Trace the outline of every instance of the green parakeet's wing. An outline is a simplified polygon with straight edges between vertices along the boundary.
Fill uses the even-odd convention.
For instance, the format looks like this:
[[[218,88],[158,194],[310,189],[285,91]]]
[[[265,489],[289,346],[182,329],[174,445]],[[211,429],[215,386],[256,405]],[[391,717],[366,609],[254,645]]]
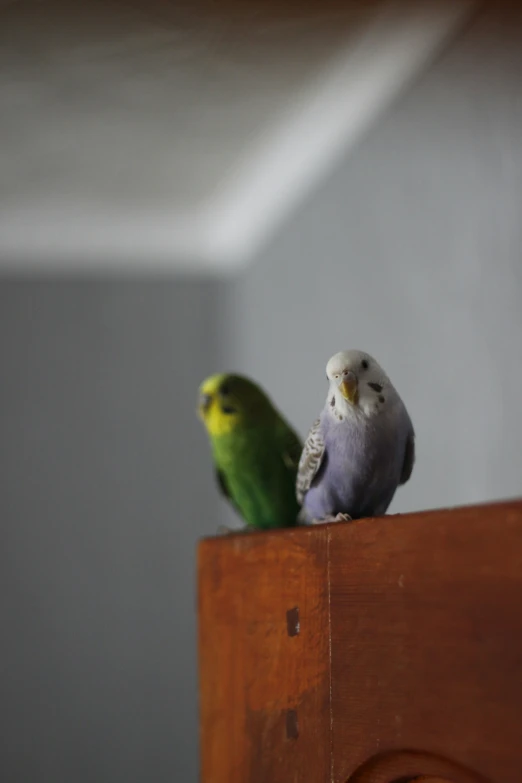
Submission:
[[[299,504],[302,505],[304,498],[320,468],[325,452],[325,445],[320,430],[320,420],[318,419],[314,423],[308,435],[299,461],[296,485],[296,496]]]
[[[285,431],[283,437],[283,446],[282,457],[286,466],[290,472],[295,473],[298,467],[300,458],[302,451],[302,443],[296,434],[290,429],[285,426]]]
[[[230,492],[226,482],[226,478],[224,474],[220,469],[216,469],[215,474],[217,483],[220,490],[222,494],[232,505],[237,513],[241,515],[241,511]]]
[[[215,475],[216,481],[221,492],[224,496],[226,498],[229,500],[231,499],[231,496],[227,486],[224,474],[218,469],[215,469]]]

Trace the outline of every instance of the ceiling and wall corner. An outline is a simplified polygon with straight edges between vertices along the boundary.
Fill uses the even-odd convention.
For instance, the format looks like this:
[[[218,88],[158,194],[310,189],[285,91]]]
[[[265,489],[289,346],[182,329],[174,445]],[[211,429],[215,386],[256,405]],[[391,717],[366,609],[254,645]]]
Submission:
[[[69,3],[58,0],[3,0],[0,4],[0,124],[0,271],[48,272],[158,271],[200,273],[234,271],[247,264],[386,106],[470,15],[475,4],[469,0],[369,0],[361,2],[285,5],[264,2],[168,5],[156,1]]]

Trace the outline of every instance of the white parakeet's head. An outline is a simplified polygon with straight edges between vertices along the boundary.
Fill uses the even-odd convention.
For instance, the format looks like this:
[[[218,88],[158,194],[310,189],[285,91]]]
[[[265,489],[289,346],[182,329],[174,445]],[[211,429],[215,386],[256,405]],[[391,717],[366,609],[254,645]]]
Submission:
[[[386,408],[387,395],[396,397],[396,393],[388,378],[376,360],[367,353],[357,350],[348,350],[337,353],[331,357],[326,366],[326,373],[329,384],[329,390],[327,400],[327,406],[337,418],[349,417],[358,410],[369,416],[377,413]]]

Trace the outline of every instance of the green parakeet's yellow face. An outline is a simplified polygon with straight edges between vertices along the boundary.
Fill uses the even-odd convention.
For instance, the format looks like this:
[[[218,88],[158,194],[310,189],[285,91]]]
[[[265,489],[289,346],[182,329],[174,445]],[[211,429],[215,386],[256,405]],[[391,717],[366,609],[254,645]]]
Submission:
[[[199,391],[198,413],[211,437],[228,434],[237,429],[254,423],[267,412],[271,409],[271,404],[258,386],[242,376],[229,374],[216,374],[206,379],[201,385]]]

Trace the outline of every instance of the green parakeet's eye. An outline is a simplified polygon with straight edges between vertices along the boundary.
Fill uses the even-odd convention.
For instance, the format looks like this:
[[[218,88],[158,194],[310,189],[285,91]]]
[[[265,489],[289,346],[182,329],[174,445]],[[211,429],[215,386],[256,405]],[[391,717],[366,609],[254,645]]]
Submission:
[[[228,383],[223,383],[219,390],[219,395],[223,401],[221,408],[222,413],[227,414],[232,414],[237,413],[237,409],[231,405],[226,402],[226,398],[230,396],[231,392],[230,387]]]

